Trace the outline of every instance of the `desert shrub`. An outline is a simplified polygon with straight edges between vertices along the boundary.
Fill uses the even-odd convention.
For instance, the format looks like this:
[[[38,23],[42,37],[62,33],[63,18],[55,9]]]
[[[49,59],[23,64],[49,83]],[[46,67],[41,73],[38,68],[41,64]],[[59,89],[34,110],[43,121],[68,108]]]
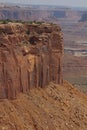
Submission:
[[[6,19],[4,20],[0,20],[0,23],[3,24],[9,24],[7,23],[12,22],[12,20]]]

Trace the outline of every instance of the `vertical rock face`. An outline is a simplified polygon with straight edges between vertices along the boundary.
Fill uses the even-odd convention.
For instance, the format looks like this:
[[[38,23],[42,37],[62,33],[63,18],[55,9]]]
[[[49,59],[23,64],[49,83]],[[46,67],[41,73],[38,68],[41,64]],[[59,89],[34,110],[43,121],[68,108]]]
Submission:
[[[16,95],[21,92],[26,93],[28,93],[30,89],[31,89],[35,87],[42,87],[42,88],[49,84],[49,82],[53,82],[57,84],[62,84],[63,77],[62,76],[62,65],[63,45],[63,39],[60,27],[56,25],[45,24],[37,25],[36,24],[32,25],[11,23],[4,25],[0,25],[0,99],[5,98],[12,99],[16,98]]]

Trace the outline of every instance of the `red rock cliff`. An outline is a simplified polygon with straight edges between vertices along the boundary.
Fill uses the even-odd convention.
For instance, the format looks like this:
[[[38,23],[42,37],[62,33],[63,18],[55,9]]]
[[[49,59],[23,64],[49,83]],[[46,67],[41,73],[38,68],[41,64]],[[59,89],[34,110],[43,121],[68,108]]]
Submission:
[[[20,24],[14,23],[10,23],[8,24],[3,25],[5,24],[0,25],[0,98],[5,98],[12,99],[16,98],[16,95],[21,92],[26,93],[28,93],[31,88],[36,87],[44,87],[50,83],[51,81],[57,84],[62,84],[63,77],[62,76],[62,65],[63,45],[63,39],[60,27],[56,25],[44,24],[39,25],[33,24],[35,25]]]

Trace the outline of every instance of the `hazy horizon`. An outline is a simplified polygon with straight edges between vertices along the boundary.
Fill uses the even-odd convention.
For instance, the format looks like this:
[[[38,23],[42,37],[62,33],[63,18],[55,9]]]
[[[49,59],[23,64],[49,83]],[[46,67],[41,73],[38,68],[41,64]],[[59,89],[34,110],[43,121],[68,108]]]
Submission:
[[[87,0],[72,0],[74,1],[70,0],[64,0],[63,2],[60,0],[35,0],[37,1],[33,0],[2,0],[4,1],[0,0],[0,3],[13,3],[26,4],[39,5],[52,5],[65,6],[78,7],[87,7]]]

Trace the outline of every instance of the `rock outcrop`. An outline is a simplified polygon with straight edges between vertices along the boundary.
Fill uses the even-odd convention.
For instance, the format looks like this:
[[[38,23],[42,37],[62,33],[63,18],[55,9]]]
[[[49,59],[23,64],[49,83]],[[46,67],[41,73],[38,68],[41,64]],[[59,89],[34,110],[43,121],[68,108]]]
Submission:
[[[56,25],[46,24],[35,24],[31,25],[18,23],[11,23],[7,24],[1,24],[0,27],[0,99],[9,98],[7,99],[12,99],[16,98],[16,95],[21,92],[26,93],[28,93],[31,88],[36,87],[42,87],[42,88],[49,84],[51,81],[57,84],[62,84],[63,80],[62,73],[62,66],[63,46],[63,39],[61,29],[60,27]]]

